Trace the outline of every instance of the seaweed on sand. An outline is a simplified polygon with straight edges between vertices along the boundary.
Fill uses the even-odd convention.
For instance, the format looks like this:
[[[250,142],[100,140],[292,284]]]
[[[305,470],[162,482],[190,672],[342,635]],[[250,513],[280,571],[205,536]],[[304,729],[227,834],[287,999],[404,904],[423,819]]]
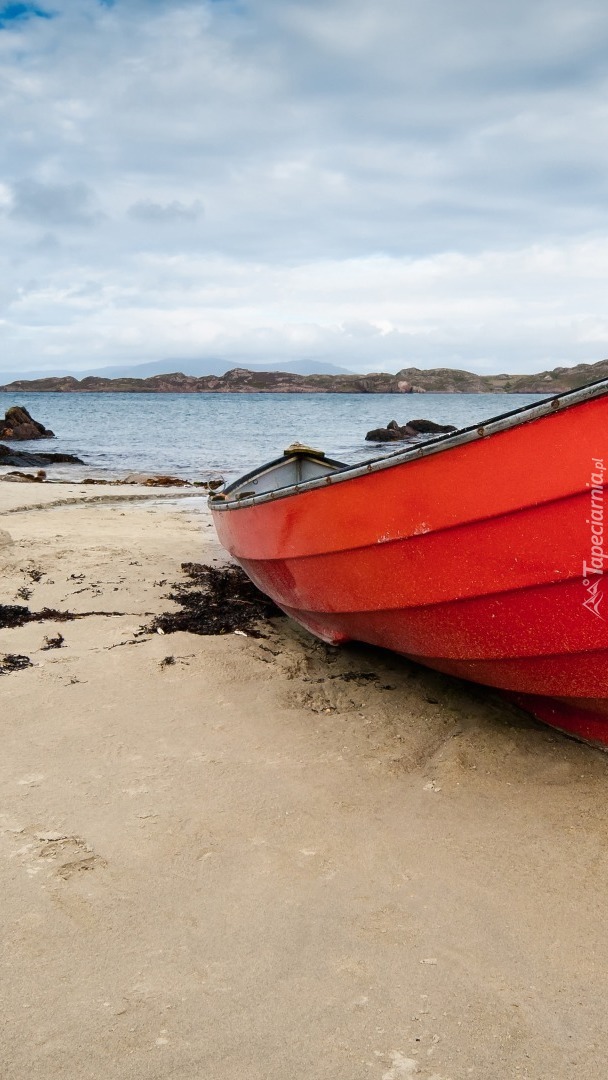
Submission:
[[[188,580],[173,585],[169,598],[179,605],[182,610],[158,615],[146,629],[153,632],[170,633],[182,631],[203,635],[219,635],[240,631],[255,637],[263,637],[258,624],[282,613],[270,599],[261,593],[238,566],[231,565],[219,567],[193,563],[184,563],[181,567]]]
[[[41,651],[48,651],[64,647],[65,640],[62,634],[58,633],[57,635],[49,637],[50,636],[45,636],[44,641],[45,642],[41,647]]]
[[[73,613],[47,608],[34,612],[24,605],[0,605],[0,628],[13,628],[22,626],[30,622],[55,621],[69,621],[76,617]]]
[[[0,659],[0,675],[2,675],[29,667],[33,666],[29,657],[18,654],[4,654]]]

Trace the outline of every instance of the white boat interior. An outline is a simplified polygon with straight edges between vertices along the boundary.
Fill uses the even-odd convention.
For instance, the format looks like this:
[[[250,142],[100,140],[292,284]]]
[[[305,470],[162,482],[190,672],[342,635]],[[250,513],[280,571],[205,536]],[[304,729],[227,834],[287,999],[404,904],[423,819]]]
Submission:
[[[225,489],[219,497],[235,501],[273,492],[285,488],[296,487],[309,481],[322,479],[328,475],[347,468],[345,464],[326,457],[325,452],[295,444],[284,451],[283,456],[247,474]]]

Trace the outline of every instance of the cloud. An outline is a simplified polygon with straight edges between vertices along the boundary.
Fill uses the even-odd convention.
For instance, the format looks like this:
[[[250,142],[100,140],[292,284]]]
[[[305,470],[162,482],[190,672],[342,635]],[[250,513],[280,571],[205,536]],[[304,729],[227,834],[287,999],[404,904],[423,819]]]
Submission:
[[[176,200],[166,204],[157,203],[149,199],[141,199],[132,204],[128,209],[128,215],[133,219],[153,224],[166,224],[178,222],[193,222],[199,220],[203,214],[203,206],[199,199],[187,205]]]
[[[508,252],[488,252],[473,256],[446,254],[410,260],[381,256],[300,264],[290,267],[259,263],[245,267],[231,259],[183,255],[170,258],[151,254],[137,255],[117,274],[115,266],[103,275],[76,277],[68,261],[49,284],[41,266],[25,292],[15,290],[6,305],[17,339],[17,328],[28,326],[27,349],[36,344],[36,367],[55,366],[60,358],[64,368],[93,367],[112,354],[135,363],[154,358],[222,355],[236,362],[307,358],[331,360],[355,369],[395,370],[405,366],[457,366],[482,371],[540,370],[545,367],[601,358],[608,328],[604,310],[605,282],[608,271],[608,243],[589,242],[562,248],[534,247]],[[51,250],[48,261],[61,265],[61,255]],[[539,290],[539,273],[545,285]]]
[[[600,0],[536,0],[489,8],[479,0],[428,0],[423,5],[394,0],[191,0],[54,0],[52,19],[41,18],[36,5],[4,5],[28,10],[7,20],[0,44],[5,89],[0,108],[6,167],[0,174],[0,272],[9,285],[1,318],[5,365],[52,366],[58,357],[73,367],[226,350],[241,360],[288,359],[302,351],[363,368],[450,363],[513,371],[604,356],[608,345],[602,277],[605,271],[608,146],[604,137],[608,19]],[[77,296],[84,279],[96,286]]]
[[[47,226],[91,226],[99,222],[102,216],[97,207],[97,200],[94,192],[84,182],[64,183],[45,183],[29,178],[12,183],[12,205],[10,211],[10,217],[32,224]]]

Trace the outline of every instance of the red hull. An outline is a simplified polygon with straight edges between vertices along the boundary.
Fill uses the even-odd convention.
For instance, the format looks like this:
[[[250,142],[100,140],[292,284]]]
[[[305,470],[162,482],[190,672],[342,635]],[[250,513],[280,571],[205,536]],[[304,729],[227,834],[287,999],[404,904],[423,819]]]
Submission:
[[[608,746],[608,596],[604,597],[603,526],[604,468],[608,466],[608,385],[556,399],[557,405],[519,413],[511,422],[487,426],[466,439],[457,435],[425,450],[409,452],[381,464],[338,472],[322,480],[239,502],[228,495],[211,503],[219,539],[261,590],[271,596],[282,609],[322,639],[336,643],[354,639],[389,648],[433,668],[507,691],[540,719],[581,738]]]

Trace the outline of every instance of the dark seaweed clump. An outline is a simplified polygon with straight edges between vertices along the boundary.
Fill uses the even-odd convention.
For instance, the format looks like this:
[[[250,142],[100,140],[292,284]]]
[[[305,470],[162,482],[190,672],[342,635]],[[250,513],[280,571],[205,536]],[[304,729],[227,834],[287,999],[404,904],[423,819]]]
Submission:
[[[33,613],[28,607],[21,605],[0,605],[0,628],[14,628],[24,625],[29,622],[56,621],[68,621],[76,618],[72,613],[48,608]]]
[[[31,613],[28,607],[20,605],[0,605],[0,627],[5,628],[12,628],[21,626],[31,620]]]
[[[184,563],[181,568],[188,580],[173,585],[169,598],[179,605],[180,611],[158,615],[147,629],[154,632],[172,633],[182,631],[203,635],[219,635],[242,631],[253,637],[263,637],[258,624],[282,613],[270,599],[261,593],[238,566],[215,567],[202,564]]]
[[[45,636],[44,643],[41,647],[41,651],[47,651],[64,647],[65,640],[62,634],[58,633],[57,635],[49,637],[50,636]]]
[[[0,675],[2,675],[29,667],[33,666],[29,657],[18,654],[5,654],[0,660]]]

